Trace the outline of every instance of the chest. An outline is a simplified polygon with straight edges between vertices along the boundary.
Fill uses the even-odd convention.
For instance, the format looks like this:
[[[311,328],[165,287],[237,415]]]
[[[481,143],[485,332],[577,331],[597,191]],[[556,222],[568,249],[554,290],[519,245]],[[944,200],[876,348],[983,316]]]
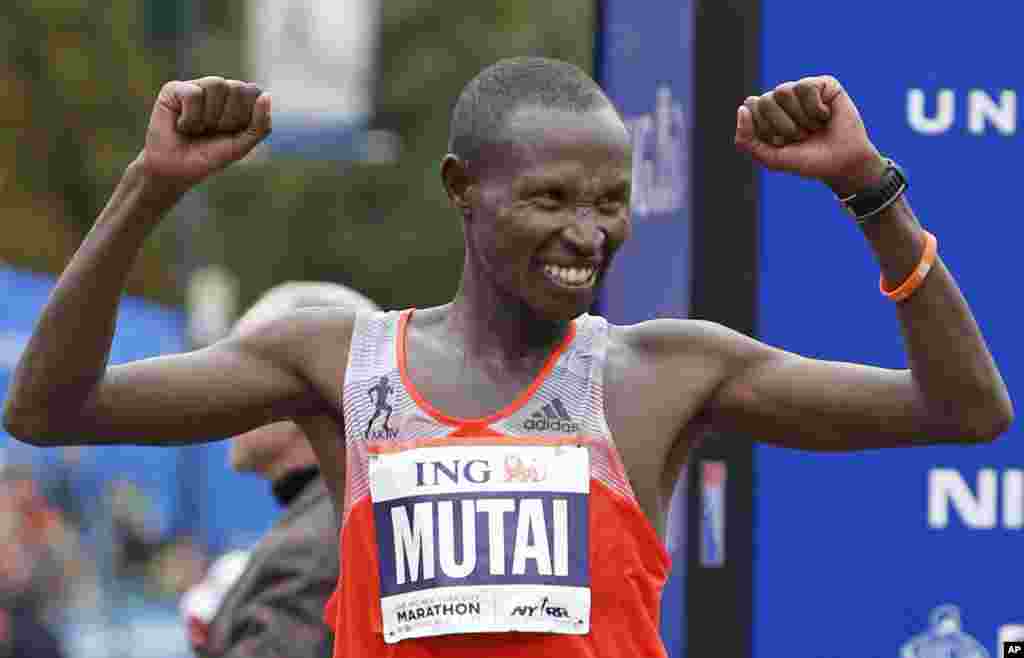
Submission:
[[[496,361],[466,359],[453,350],[447,351],[417,344],[416,340],[410,340],[407,354],[405,382],[427,406],[434,408],[441,414],[454,418],[476,419],[495,415],[524,400],[543,376],[547,355],[525,359],[513,365]]]

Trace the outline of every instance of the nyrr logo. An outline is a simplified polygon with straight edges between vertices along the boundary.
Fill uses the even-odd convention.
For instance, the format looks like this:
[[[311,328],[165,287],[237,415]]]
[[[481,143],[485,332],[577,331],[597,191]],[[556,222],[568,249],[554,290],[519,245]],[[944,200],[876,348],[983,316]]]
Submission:
[[[544,597],[538,605],[520,605],[513,608],[510,616],[537,617],[549,617],[561,619],[567,619],[569,616],[568,609],[564,607],[549,604],[549,597]]]
[[[559,398],[554,398],[551,402],[544,404],[541,410],[535,411],[529,418],[525,420],[523,426],[525,430],[562,432],[569,434],[579,433],[580,425],[574,421]]]
[[[948,528],[951,509],[965,527],[973,529],[994,529],[998,527],[1010,530],[1024,529],[1024,469],[1007,469],[1000,472],[994,469],[983,469],[978,472],[973,490],[958,470],[937,468],[929,470],[928,481],[928,524],[930,528],[943,529]]]
[[[970,89],[959,98],[961,116],[965,117],[967,134],[981,136],[993,132],[1000,136],[1013,136],[1017,131],[1017,97],[1015,89],[1003,89],[994,95],[980,89]],[[912,88],[907,91],[906,112],[908,124],[917,133],[930,136],[940,135],[949,132],[957,122],[958,112],[958,96],[953,89],[944,88],[930,93],[918,88]]]

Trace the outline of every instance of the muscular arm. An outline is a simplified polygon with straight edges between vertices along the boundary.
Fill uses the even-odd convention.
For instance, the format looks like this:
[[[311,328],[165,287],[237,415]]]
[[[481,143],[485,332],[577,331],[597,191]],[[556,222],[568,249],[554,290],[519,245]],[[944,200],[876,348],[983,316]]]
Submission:
[[[1013,408],[1007,390],[969,308],[948,270],[938,260],[921,286],[906,300],[895,305],[903,331],[910,370],[897,370],[809,359],[770,347],[720,327],[661,325],[651,343],[664,349],[662,361],[680,366],[692,362],[692,350],[704,352],[703,372],[713,384],[699,412],[717,426],[732,429],[775,444],[808,449],[844,450],[947,441],[962,442],[993,440],[1012,422]],[[835,78],[822,76],[779,85],[773,92],[747,99],[737,114],[736,144],[768,168],[820,180],[842,197],[878,182],[885,164],[866,132],[856,107]],[[924,242],[920,226],[904,198],[864,224],[864,233],[891,288],[904,280],[920,260]],[[685,370],[669,367],[666,377],[687,377]]]
[[[146,233],[167,205],[167,195],[151,189],[145,176],[132,166],[102,215],[58,282],[13,377],[3,421],[15,437],[38,445],[106,443],[180,443],[221,438],[281,418],[316,411],[316,398],[301,373],[301,356],[294,351],[304,333],[314,329],[293,314],[198,351],[107,367],[118,299],[127,271]]]
[[[143,241],[189,186],[243,156],[269,132],[269,100],[253,86],[217,78],[205,78],[195,82],[166,84],[155,105],[143,153],[129,168],[100,217],[58,281],[13,376],[4,410],[4,424],[13,436],[37,445],[108,443],[162,444],[200,441],[226,437],[281,418],[331,411],[322,400],[333,400],[333,391],[316,387],[309,376],[316,364],[308,356],[324,332],[327,311],[295,313],[198,351],[107,367],[117,307],[127,274]],[[345,343],[350,320],[329,321],[333,340]]]
[[[690,362],[695,351],[704,352],[709,366],[704,371],[717,379],[700,412],[717,428],[733,430],[776,445],[813,450],[850,450],[945,442],[990,441],[1006,430],[1014,411],[1005,386],[976,323],[951,274],[938,262],[922,286],[906,301],[895,305],[903,329],[910,370],[899,370],[811,359],[765,345],[714,324],[666,321],[644,328],[650,345],[658,345],[670,365],[659,366],[665,377],[679,377],[688,375],[678,364]],[[901,201],[866,232],[888,281],[901,281],[918,261],[923,244],[918,225],[908,205]]]

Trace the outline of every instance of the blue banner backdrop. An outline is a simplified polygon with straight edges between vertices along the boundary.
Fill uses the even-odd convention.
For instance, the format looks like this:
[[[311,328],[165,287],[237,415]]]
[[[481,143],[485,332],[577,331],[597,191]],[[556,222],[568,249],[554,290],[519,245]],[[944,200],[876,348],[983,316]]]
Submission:
[[[998,641],[1024,637],[1024,605],[1019,594],[1024,536],[1024,440],[1018,425],[994,444],[977,447],[936,447],[826,456],[762,447],[757,452],[755,599],[755,656],[831,657],[1002,656]],[[946,6],[864,0],[857,5],[816,3],[798,11],[792,2],[764,0],[764,88],[805,75],[829,73],[840,79],[856,103],[878,148],[904,165],[910,180],[909,198],[923,224],[938,237],[940,255],[958,280],[1011,387],[1024,376],[1024,361],[1013,294],[1014,261],[1024,239],[1024,226],[1015,216],[1021,150],[1018,135],[1017,95],[1024,73],[1012,50],[1024,12],[1024,4],[986,2]],[[810,356],[904,368],[901,334],[891,304],[878,294],[878,268],[855,226],[820,184],[769,173],[763,177],[763,237],[760,276],[761,338]]]
[[[45,488],[52,477],[70,477],[72,489],[80,496],[83,505],[100,506],[105,485],[124,477],[139,487],[155,507],[152,521],[158,524],[162,534],[174,534],[181,521],[178,517],[177,455],[172,450],[153,450],[135,446],[90,448],[71,452],[58,449],[38,449],[12,440],[0,429],[0,444],[7,462],[31,465]],[[5,395],[9,376],[16,364],[53,286],[53,278],[0,267],[0,298],[4,312],[0,316],[0,394]],[[119,315],[120,319],[111,351],[111,362],[115,363],[183,350],[181,319],[177,314],[167,309],[129,297],[122,304]]]
[[[104,487],[121,478],[136,484],[153,505],[154,522],[163,536],[193,534],[214,551],[248,544],[257,538],[278,514],[267,483],[252,476],[241,476],[231,471],[227,462],[228,442],[181,448],[154,448],[139,446],[100,446],[71,451],[37,448],[11,440],[0,428],[0,452],[7,463],[31,464],[45,489],[53,478],[70,478],[84,505],[100,505]],[[6,395],[8,381],[55,282],[51,277],[0,267],[0,400]],[[179,311],[127,296],[122,301],[110,357],[113,364],[186,350],[184,315]]]
[[[687,317],[691,282],[690,259],[690,137],[693,77],[693,8],[691,2],[656,2],[639,5],[621,0],[602,1],[597,74],[599,81],[622,113],[633,139],[633,184],[632,197],[633,237],[620,251],[604,283],[603,312],[615,323],[633,323],[657,317]],[[681,477],[671,504],[667,538],[675,566],[662,601],[662,635],[672,657],[684,655],[685,509],[685,484]]]

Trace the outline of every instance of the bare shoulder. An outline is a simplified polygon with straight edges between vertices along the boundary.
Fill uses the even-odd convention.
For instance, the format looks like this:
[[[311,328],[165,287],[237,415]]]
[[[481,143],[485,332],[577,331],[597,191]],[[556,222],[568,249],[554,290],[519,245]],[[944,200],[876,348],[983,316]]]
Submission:
[[[321,356],[324,349],[347,351],[352,339],[357,313],[351,309],[340,307],[304,307],[285,311],[248,326],[229,337],[227,341],[249,352],[270,357],[286,363],[300,364]]]
[[[754,341],[719,324],[706,321],[675,319],[657,319],[636,324],[611,327],[604,377],[605,413],[612,435],[631,438],[617,442],[637,492],[647,510],[657,509],[661,497],[671,490],[671,480],[663,480],[667,473],[675,474],[698,436],[706,431],[710,418],[708,404],[725,382],[737,372],[740,354]]]
[[[611,325],[609,350],[646,364],[691,357],[727,362],[755,357],[759,354],[767,354],[771,348],[743,334],[712,321],[670,318],[661,318],[630,325]]]
[[[356,323],[357,311],[343,307],[304,307],[288,310],[247,327],[227,340],[246,352],[282,365],[314,385],[327,400],[335,400],[347,363],[349,350]]]
[[[785,353],[732,329],[711,321],[667,318],[611,327],[606,378],[611,387],[620,387],[624,396],[648,384],[686,393],[687,400],[707,399],[725,383]]]

